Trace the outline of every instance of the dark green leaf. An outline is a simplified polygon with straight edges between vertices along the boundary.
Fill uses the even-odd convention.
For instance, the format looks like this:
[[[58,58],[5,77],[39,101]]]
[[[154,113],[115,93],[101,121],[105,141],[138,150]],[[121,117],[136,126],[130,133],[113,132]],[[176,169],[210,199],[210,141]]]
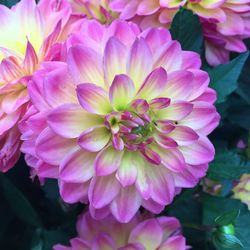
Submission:
[[[249,52],[247,52],[240,55],[236,58],[226,64],[220,65],[212,69],[208,69],[208,71],[211,81],[210,86],[217,91],[217,103],[221,103],[225,101],[228,95],[229,95],[234,91],[236,90],[237,86],[237,81],[240,75],[242,69],[249,54]]]
[[[21,192],[2,174],[0,177],[1,182],[5,197],[8,202],[10,207],[16,216],[21,220],[31,225],[36,227],[40,227],[41,223],[39,218],[36,212],[33,208],[29,202]]]
[[[215,156],[214,162],[210,163],[208,174],[208,177],[214,180],[235,180],[239,178],[243,173],[249,173],[250,171],[250,163],[249,161],[245,161],[241,156],[236,153],[232,151],[224,150],[225,151],[218,152]]]
[[[17,0],[1,0],[0,3],[0,4],[4,5],[8,7],[12,7],[14,5],[19,1]]]
[[[171,28],[171,32],[173,39],[177,40],[181,43],[182,49],[187,50],[195,51],[196,52],[200,52],[202,44],[203,37],[202,34],[201,26],[198,17],[192,13],[192,11],[184,9],[181,9],[175,16],[172,23]]]
[[[240,210],[231,210],[233,211],[229,211],[225,213],[224,213],[216,218],[215,221],[216,224],[219,225],[224,226],[222,225],[227,225],[233,223],[238,216],[239,216],[240,212]]]

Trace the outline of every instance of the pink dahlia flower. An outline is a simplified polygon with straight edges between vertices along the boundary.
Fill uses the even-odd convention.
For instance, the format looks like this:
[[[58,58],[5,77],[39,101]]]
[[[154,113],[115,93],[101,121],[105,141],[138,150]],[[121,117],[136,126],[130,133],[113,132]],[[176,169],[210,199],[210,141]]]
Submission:
[[[244,52],[248,49],[242,40],[250,37],[250,0],[238,1],[231,0],[227,0],[221,7],[225,15],[225,21],[217,23],[213,23],[209,22],[204,19],[201,20],[205,40],[206,58],[209,64],[213,66],[228,62],[230,58],[230,53],[231,51],[240,53]]]
[[[247,49],[242,39],[250,38],[250,0],[160,0],[136,0],[132,1],[122,0],[114,0],[110,2],[110,8],[115,12],[120,13],[120,19],[132,20],[140,24],[141,28],[156,26],[162,26],[169,27],[180,6],[184,6],[186,8],[191,10],[200,17],[203,29],[205,39],[206,59],[210,65],[215,66],[219,64],[228,62],[230,53],[231,51],[240,53],[246,51]]]
[[[107,215],[110,211],[120,222],[129,222],[141,205],[152,212],[159,213],[167,204],[171,203],[177,189],[185,187],[193,187],[206,172],[209,163],[214,157],[214,148],[206,136],[218,125],[219,116],[213,105],[216,98],[215,90],[208,88],[209,79],[207,73],[199,69],[201,64],[199,56],[192,52],[182,51],[179,43],[171,40],[169,32],[163,29],[151,29],[139,34],[136,25],[118,21],[113,23],[109,28],[94,21],[86,21],[82,33],[71,37],[67,43],[68,47],[67,64],[45,65],[50,72],[44,74],[45,70],[35,76],[29,90],[36,112],[23,122],[23,136],[25,152],[38,159],[40,171],[53,169],[55,178],[59,178],[60,192],[66,202],[89,201],[92,215],[98,217]]]
[[[77,227],[78,237],[73,239],[70,241],[71,245],[70,247],[59,245],[54,246],[53,250],[80,250],[78,249],[90,250],[94,249],[127,250],[183,250],[187,249],[185,238],[180,234],[181,230],[180,224],[176,218],[172,217],[163,217],[144,219],[138,214],[129,224],[120,224],[111,216],[101,221],[97,221],[91,218],[90,213],[85,213],[80,216],[77,223]]]
[[[0,145],[4,144],[0,156],[0,171],[6,171],[14,165],[19,155],[19,140],[20,134],[17,129],[18,122],[24,114],[29,103],[29,97],[27,91],[27,85],[34,71],[39,68],[39,64],[43,61],[49,61],[57,58],[60,46],[58,42],[64,38],[66,34],[66,30],[69,30],[69,25],[74,17],[70,17],[71,9],[70,5],[65,1],[41,0],[37,6],[34,0],[23,0],[11,9],[0,4],[0,11],[1,29],[2,35],[0,39],[0,133],[1,140]]]

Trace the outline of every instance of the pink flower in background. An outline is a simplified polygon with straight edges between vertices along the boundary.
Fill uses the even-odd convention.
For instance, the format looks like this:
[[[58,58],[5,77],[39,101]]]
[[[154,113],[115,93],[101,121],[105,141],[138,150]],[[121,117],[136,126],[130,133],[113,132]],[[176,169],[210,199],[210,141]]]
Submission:
[[[212,23],[208,22],[204,19],[201,20],[205,41],[206,59],[210,65],[214,66],[228,62],[230,59],[230,52],[236,52],[240,53],[244,52],[248,49],[242,40],[250,37],[250,0],[238,1],[231,0],[227,0],[221,7],[226,17],[225,21],[217,23]]]
[[[144,219],[138,214],[129,224],[120,224],[111,216],[101,221],[97,221],[91,218],[90,213],[85,213],[80,216],[77,223],[77,227],[78,237],[73,239],[70,241],[71,245],[70,247],[59,245],[54,246],[53,250],[78,250],[82,249],[87,250],[97,249],[124,250],[171,250],[187,250],[186,240],[181,234],[181,226],[177,219],[173,217],[163,217]]]
[[[69,47],[67,59],[67,64],[61,63],[50,63],[47,68],[50,72],[43,75],[46,70],[34,76],[33,82],[29,86],[29,90],[36,112],[23,122],[22,128],[24,144],[23,151],[36,159],[34,168],[40,171],[50,173],[48,177],[58,178],[61,195],[66,202],[89,201],[91,214],[97,218],[105,217],[110,211],[118,221],[129,222],[141,205],[152,212],[159,213],[167,204],[171,203],[178,188],[193,187],[206,172],[209,163],[214,157],[214,149],[206,136],[218,125],[219,116],[213,105],[216,98],[215,92],[208,87],[209,79],[207,73],[200,70],[200,60],[197,53],[182,51],[178,42],[172,41],[169,32],[163,29],[151,29],[139,34],[136,25],[123,22],[115,22],[108,28],[94,21],[86,21],[80,34],[72,35],[67,43]]]
[[[52,60],[57,58],[60,51],[60,44],[55,44],[66,37],[66,31],[70,30],[69,24],[71,24],[73,17],[70,17],[71,12],[71,8],[67,1],[41,0],[37,6],[34,0],[23,0],[11,9],[9,9],[1,4],[0,9],[1,31],[3,34],[0,39],[0,109],[0,134],[1,140],[0,144],[6,144],[1,151],[0,158],[0,171],[6,171],[13,166],[18,159],[20,142],[19,141],[20,134],[17,129],[17,124],[24,114],[29,103],[29,97],[27,91],[27,85],[33,73],[39,66],[42,61]]]
[[[139,0],[132,1],[122,0],[114,0],[109,2],[111,10],[120,13],[120,19],[132,20],[140,25],[140,27],[144,29],[149,27],[162,26],[169,28],[174,17],[180,6],[191,10],[200,17],[202,25],[205,41],[206,59],[210,65],[215,66],[229,61],[230,51],[241,53],[246,51],[247,49],[242,39],[250,38],[250,0],[185,0],[181,1],[173,0],[164,0],[160,1],[154,0],[147,1]]]

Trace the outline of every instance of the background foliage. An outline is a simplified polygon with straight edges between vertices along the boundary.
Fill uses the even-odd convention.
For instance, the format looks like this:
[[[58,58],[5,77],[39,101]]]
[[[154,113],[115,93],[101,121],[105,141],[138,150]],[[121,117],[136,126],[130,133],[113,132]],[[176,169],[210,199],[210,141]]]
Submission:
[[[249,155],[250,149],[237,149],[236,144],[240,138],[247,142],[249,137],[250,119],[250,63],[249,52],[239,55],[232,55],[232,60],[228,63],[211,69],[203,60],[203,69],[207,71],[211,78],[211,87],[217,91],[218,99],[216,105],[221,117],[221,122],[219,126],[210,137],[216,148],[216,158],[211,164],[207,175],[210,179],[221,182],[222,186],[221,192],[215,196],[204,192],[201,183],[193,189],[183,190],[181,194],[177,196],[172,204],[166,208],[162,214],[175,216],[182,222],[184,232],[189,244],[193,246],[193,250],[216,250],[213,241],[217,241],[217,249],[225,250],[229,248],[235,250],[239,249],[250,250],[250,212],[244,204],[237,200],[231,198],[231,189],[234,182],[244,173],[250,173],[250,164]],[[67,243],[69,239],[76,235],[75,224],[78,214],[84,209],[84,205],[79,204],[73,205],[67,205],[59,197],[56,180],[47,180],[41,188],[37,178],[33,182],[29,176],[29,170],[22,158],[17,165],[6,174],[0,174],[0,249],[11,250],[51,250],[54,243]],[[203,39],[200,26],[197,17],[187,10],[181,10],[175,17],[171,30],[172,36],[182,44],[183,49],[199,52],[204,57]],[[218,236],[218,228],[232,223],[235,227],[235,236],[224,239],[223,233]],[[2,4],[9,6],[14,4],[16,0],[0,0]],[[250,49],[250,40],[246,42]]]

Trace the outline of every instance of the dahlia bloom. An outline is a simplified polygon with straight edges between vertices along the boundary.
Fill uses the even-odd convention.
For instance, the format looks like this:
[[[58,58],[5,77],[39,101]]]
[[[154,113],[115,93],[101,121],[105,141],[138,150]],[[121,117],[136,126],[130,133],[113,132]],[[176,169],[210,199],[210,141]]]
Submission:
[[[0,39],[0,119],[0,134],[1,140],[0,144],[6,144],[1,151],[0,158],[0,171],[6,171],[13,166],[18,158],[20,145],[19,140],[20,134],[17,129],[18,122],[24,114],[29,103],[29,97],[27,91],[27,85],[33,73],[39,66],[42,61],[52,60],[56,58],[59,50],[59,44],[55,44],[66,35],[63,28],[69,29],[68,21],[73,22],[70,17],[71,9],[70,5],[65,1],[41,0],[37,6],[34,0],[23,0],[11,9],[0,4],[1,33],[3,34]]]
[[[207,73],[199,69],[201,64],[199,56],[195,53],[182,51],[179,43],[171,40],[169,32],[164,29],[151,29],[141,33],[135,24],[118,21],[107,27],[95,21],[86,21],[81,34],[73,35],[67,42],[68,51],[67,63],[57,63],[53,68],[52,63],[47,67],[50,71],[44,76],[46,69],[35,74],[33,81],[28,87],[34,106],[30,116],[23,123],[22,127],[24,144],[22,151],[33,157],[36,169],[43,173],[50,172],[50,177],[58,178],[61,195],[66,202],[89,201],[91,214],[96,217],[104,217],[110,212],[121,222],[129,222],[141,205],[152,212],[159,213],[167,204],[171,203],[177,190],[184,187],[193,187],[206,172],[209,163],[214,157],[214,148],[206,136],[218,125],[219,116],[213,105],[216,98],[215,90],[208,88],[209,79]]]
[[[185,238],[180,234],[181,228],[179,221],[173,217],[163,217],[144,219],[138,214],[129,224],[120,224],[111,216],[108,217],[101,221],[97,221],[92,218],[88,212],[80,216],[77,223],[77,227],[78,237],[73,239],[70,241],[71,245],[70,247],[59,245],[54,246],[53,250],[80,250],[78,249],[90,250],[94,249],[127,250],[183,250],[187,249]]]
[[[120,13],[120,18],[127,20],[133,20],[140,24],[141,28],[156,26],[162,26],[169,27],[176,13],[181,6],[191,10],[200,17],[200,20],[202,24],[205,40],[206,58],[209,64],[213,66],[229,61],[229,56],[231,51],[240,53],[246,51],[247,49],[243,41],[243,39],[250,37],[250,0],[177,0],[165,0],[159,1],[153,0],[147,1],[137,0],[133,1],[119,0],[112,0],[109,7],[115,12]]]
[[[239,183],[233,188],[234,195],[233,197],[240,200],[247,205],[249,210],[250,210],[250,174],[243,174],[240,179]]]

